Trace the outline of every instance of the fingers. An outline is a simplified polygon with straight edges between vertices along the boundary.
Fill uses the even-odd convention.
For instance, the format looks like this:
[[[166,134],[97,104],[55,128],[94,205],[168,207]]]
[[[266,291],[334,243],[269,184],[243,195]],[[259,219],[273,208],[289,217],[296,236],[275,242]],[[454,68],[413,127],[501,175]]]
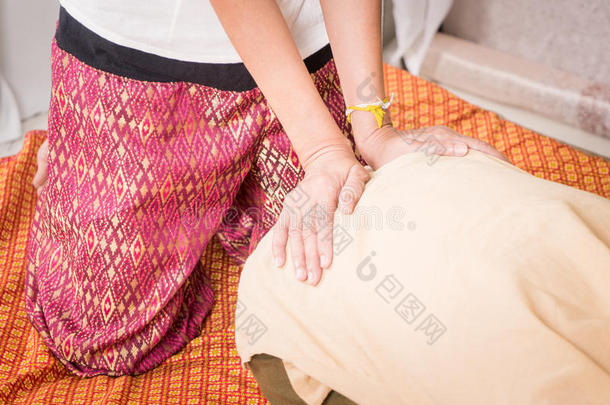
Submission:
[[[38,163],[37,171],[32,181],[32,183],[39,193],[41,188],[46,181],[48,173],[48,140],[45,140],[39,149],[37,153],[37,165]]]
[[[305,198],[306,203],[299,205],[303,198],[289,198],[291,194],[287,195],[284,207],[278,221],[273,230],[272,249],[275,266],[282,267],[287,262],[286,245],[290,247],[290,254],[296,278],[300,281],[306,281],[312,285],[317,285],[321,278],[322,270],[330,266],[333,258],[333,239],[332,235],[334,214],[339,204],[337,193],[342,196],[341,209],[347,214],[352,213],[364,190],[364,186],[370,175],[360,164],[356,164],[348,171],[347,176],[340,193],[336,191],[330,195],[326,194],[329,187],[325,182],[310,182],[298,191],[293,192]]]
[[[508,161],[508,160],[503,154],[487,143],[483,141],[474,138],[466,137],[464,140],[468,145],[471,148],[490,155],[494,156],[503,160]]]
[[[289,203],[284,206],[278,221],[274,227],[272,243],[272,254],[274,258],[274,264],[279,268],[284,266],[286,262],[286,246],[289,245],[292,261],[292,263],[296,278],[301,281],[306,281],[308,277],[308,268],[310,268],[310,272],[319,279],[320,268],[317,247],[316,237],[314,229],[308,224],[304,231],[303,216],[300,210]]]
[[[439,155],[446,156],[455,156],[460,157],[465,156],[468,152],[468,147],[465,143],[459,142],[446,142],[442,148],[438,148],[439,150],[434,149],[434,153]]]
[[[289,228],[289,218],[288,211],[284,208],[281,213],[277,223],[274,227],[272,242],[272,254],[274,258],[274,265],[279,268],[283,267],[286,261],[286,247],[289,235],[288,236]]]
[[[491,155],[508,162],[509,161],[502,153],[486,142],[459,133],[446,126],[437,126],[417,129],[408,131],[408,136],[421,144],[418,149],[424,147],[428,144],[433,145],[442,145],[442,147],[426,147],[427,150],[436,155],[449,156],[465,156],[470,148]]]
[[[440,156],[456,156],[460,157],[465,156],[468,152],[468,145],[462,141],[462,135],[446,127],[434,126],[436,127],[428,127],[407,131],[409,142],[414,148],[415,151],[423,151],[427,154],[432,154]]]
[[[363,192],[366,183],[370,177],[370,175],[361,165],[354,165],[350,170],[346,181],[339,195],[339,203],[338,205],[341,212],[345,214],[350,214],[354,211],[355,207]]]
[[[330,206],[326,211],[324,216],[318,219],[317,226],[317,243],[320,260],[320,265],[322,269],[327,269],[331,265],[333,257],[333,215],[336,209],[336,206]]]
[[[302,229],[302,236],[307,272],[306,281],[314,286],[319,282],[321,275],[320,259],[318,249],[318,242],[316,222],[317,213],[310,211],[307,214]],[[300,273],[297,271],[297,279],[304,282],[304,279],[300,277]],[[315,211],[317,207],[311,208]]]
[[[39,191],[44,184],[46,180],[47,175],[47,171],[46,167],[41,169],[40,165],[32,181],[33,186]]]
[[[291,254],[293,266],[296,278],[300,281],[305,281],[307,278],[307,271],[302,231],[303,224],[302,223],[302,218],[300,213],[295,213],[290,216],[289,235],[290,252]]]
[[[461,142],[465,144],[470,148],[499,158],[508,162],[508,159],[500,152],[488,143],[478,139],[463,135],[447,127],[441,127],[444,132],[451,136],[458,136]]]
[[[320,263],[323,270],[331,266],[333,258],[333,237],[334,213],[337,208],[344,214],[352,214],[364,191],[366,182],[370,179],[370,174],[359,164],[353,166],[348,173],[348,176],[340,192],[337,203],[334,200],[327,210],[321,210],[320,215],[317,216],[318,238],[318,251],[320,255]]]
[[[323,204],[313,204],[308,206],[305,213],[302,215],[301,226],[295,226],[294,231],[289,234],[291,253],[295,269],[295,274],[298,280],[307,282],[312,285],[317,285],[321,279],[322,269],[328,267],[332,259],[332,214],[336,210],[337,202],[333,201],[328,208]],[[306,274],[304,274],[304,268],[305,266]],[[301,219],[301,214],[297,217]]]

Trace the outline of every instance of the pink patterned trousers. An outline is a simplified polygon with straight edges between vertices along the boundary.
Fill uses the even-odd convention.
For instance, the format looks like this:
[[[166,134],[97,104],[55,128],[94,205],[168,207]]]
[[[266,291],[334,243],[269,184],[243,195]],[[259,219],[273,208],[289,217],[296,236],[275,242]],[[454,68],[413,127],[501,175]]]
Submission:
[[[26,281],[26,309],[30,319],[54,354],[72,371],[79,376],[138,374],[154,368],[197,336],[214,300],[200,258],[211,238],[217,236],[229,255],[242,262],[278,218],[284,197],[304,175],[286,134],[258,88],[246,91],[226,91],[187,82],[155,82],[130,79],[93,68],[52,43],[52,93],[49,116],[49,170],[47,183],[40,195],[30,235]],[[339,126],[349,133],[344,114],[345,108],[333,60],[312,74],[312,80]]]

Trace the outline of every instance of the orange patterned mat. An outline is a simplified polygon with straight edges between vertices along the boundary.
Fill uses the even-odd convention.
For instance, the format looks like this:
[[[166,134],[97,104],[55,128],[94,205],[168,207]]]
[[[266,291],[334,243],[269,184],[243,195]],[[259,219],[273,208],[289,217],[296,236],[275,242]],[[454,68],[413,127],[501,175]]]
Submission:
[[[36,168],[36,152],[46,134],[42,131],[28,133],[22,151],[16,156],[0,159],[0,403],[66,403],[121,404],[125,403],[210,404],[262,404],[266,402],[251,374],[241,368],[234,346],[233,312],[235,308],[238,282],[241,268],[231,262],[217,243],[212,243],[208,248],[205,266],[209,271],[217,301],[205,323],[202,335],[194,340],[182,351],[151,372],[135,377],[112,378],[101,376],[89,379],[80,379],[70,375],[59,362],[52,357],[27,319],[24,309],[23,292],[26,242],[37,193],[30,184]],[[388,94],[394,93],[396,102],[392,111],[394,122],[403,129],[435,125],[447,125],[462,133],[487,141],[506,154],[513,163],[536,176],[566,184],[610,198],[610,161],[594,157],[501,119],[495,114],[466,103],[437,86],[387,65],[385,70]]]

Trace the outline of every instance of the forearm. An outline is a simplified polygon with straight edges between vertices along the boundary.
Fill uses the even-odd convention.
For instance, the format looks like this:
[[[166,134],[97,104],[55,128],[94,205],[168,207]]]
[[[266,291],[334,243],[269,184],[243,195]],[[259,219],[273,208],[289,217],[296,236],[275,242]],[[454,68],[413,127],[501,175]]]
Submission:
[[[385,95],[382,60],[381,25],[381,0],[321,0],[325,23],[339,75],[344,96],[347,105],[375,102],[378,98],[383,99]],[[351,116],[354,135],[357,144],[364,144],[368,137],[378,127],[375,119],[371,113],[356,111]],[[389,124],[389,114],[385,114],[385,122]]]
[[[211,2],[226,32],[246,66],[281,122],[304,167],[325,146],[343,145],[345,140],[321,98],[304,64],[279,8],[274,0],[212,0]]]

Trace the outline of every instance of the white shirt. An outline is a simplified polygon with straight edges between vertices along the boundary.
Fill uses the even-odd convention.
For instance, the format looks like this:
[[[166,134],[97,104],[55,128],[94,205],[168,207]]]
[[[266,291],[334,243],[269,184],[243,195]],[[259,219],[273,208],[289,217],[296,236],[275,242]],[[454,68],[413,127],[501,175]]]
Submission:
[[[209,1],[205,0],[60,0],[61,4],[71,16],[93,32],[114,43],[172,59],[195,62],[220,63],[229,63],[242,62],[226,34]],[[319,2],[318,0],[276,0],[301,54],[304,59],[329,43]]]

